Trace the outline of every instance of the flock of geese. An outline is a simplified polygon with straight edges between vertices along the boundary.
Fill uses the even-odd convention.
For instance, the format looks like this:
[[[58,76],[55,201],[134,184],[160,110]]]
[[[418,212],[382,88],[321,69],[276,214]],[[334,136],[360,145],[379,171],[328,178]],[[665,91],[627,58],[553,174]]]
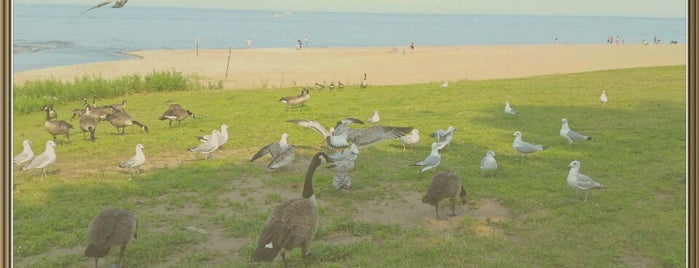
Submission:
[[[412,127],[378,125],[380,119],[378,111],[366,120],[370,125],[364,129],[351,128],[352,124],[365,124],[362,120],[351,118],[339,119],[333,127],[327,128],[317,121],[304,119],[295,119],[288,122],[313,130],[321,135],[322,141],[334,154],[319,152],[313,156],[306,174],[301,197],[284,201],[278,204],[269,216],[257,241],[257,247],[250,258],[255,262],[272,260],[280,254],[284,265],[288,267],[285,255],[287,251],[300,248],[303,258],[311,254],[308,250],[317,230],[319,218],[312,181],[315,170],[324,162],[332,163],[329,167],[336,171],[331,184],[338,190],[349,190],[352,184],[350,174],[361,149],[384,141],[398,139],[403,145],[403,150],[420,140],[419,131]],[[99,213],[88,228],[88,246],[84,254],[95,259],[95,267],[99,258],[106,256],[112,246],[121,246],[118,265],[122,265],[125,247],[136,234],[137,225],[134,215],[128,210],[117,208],[106,208]],[[135,125],[148,133],[148,128],[125,113],[126,101],[106,106],[96,106],[94,95],[92,105],[84,99],[84,108],[73,109],[73,118],[78,117],[81,131],[90,133],[90,141],[95,142],[94,131],[100,121],[105,120],[117,128],[117,134],[123,135],[125,126]],[[14,164],[23,165],[22,170],[41,169],[43,176],[47,176],[46,168],[56,160],[55,148],[56,135],[65,135],[70,143],[69,131],[73,126],[62,120],[57,120],[57,114],[50,105],[42,108],[46,114],[45,129],[54,139],[46,141],[46,151],[35,157],[29,140],[23,140],[23,151],[12,160]],[[448,198],[451,202],[451,216],[456,215],[455,207],[458,200],[465,205],[467,193],[458,174],[448,171],[439,171],[434,174],[422,202],[436,207],[436,219],[446,219],[439,214],[439,203]],[[265,167],[269,171],[274,171],[295,161],[295,146],[288,143],[289,134],[283,133],[279,141],[266,144],[248,160],[252,162],[269,154],[273,160]],[[456,129],[453,125],[443,129],[434,130],[429,136],[435,140],[431,143],[429,155],[423,160],[409,165],[418,167],[418,173],[437,169],[441,161],[440,151],[450,145]],[[210,134],[198,138],[201,143],[188,151],[204,154],[206,159],[211,158],[211,154],[226,143],[228,139],[227,125],[223,124],[220,129],[214,129]],[[574,159],[569,165],[570,170],[567,179],[567,184],[578,191],[584,190],[586,202],[589,189],[603,189],[607,187],[580,172],[581,163]],[[524,162],[525,155],[545,150],[547,146],[525,142],[520,131],[515,131],[512,146]],[[194,113],[176,104],[171,104],[168,109],[159,119],[178,123],[189,117],[195,118]],[[136,144],[134,156],[120,163],[118,167],[132,169],[136,175],[146,159],[141,144]],[[576,142],[587,141],[593,138],[571,130],[567,119],[563,117],[559,134],[571,145]],[[481,175],[494,178],[498,167],[494,151],[488,150],[480,163]],[[513,117],[519,114],[507,101],[503,112]],[[603,105],[608,102],[604,90],[599,100]],[[302,94],[308,92],[305,88]]]

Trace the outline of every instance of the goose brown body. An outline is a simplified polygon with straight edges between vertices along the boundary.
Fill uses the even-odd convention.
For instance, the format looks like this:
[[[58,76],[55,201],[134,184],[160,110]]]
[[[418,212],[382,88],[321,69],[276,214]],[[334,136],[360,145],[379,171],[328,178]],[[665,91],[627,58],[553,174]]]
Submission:
[[[445,199],[451,199],[452,213],[448,216],[456,216],[455,210],[456,200],[459,197],[464,205],[466,202],[466,197],[467,193],[463,187],[462,182],[460,177],[454,173],[445,171],[440,171],[434,175],[426,193],[421,202],[435,206],[437,219],[441,219],[439,215],[439,202]]]
[[[130,242],[132,238],[137,238],[137,223],[133,214],[127,210],[119,208],[108,208],[103,210],[97,215],[88,228],[87,238],[89,243],[84,253],[86,257],[95,258],[95,267],[97,267],[98,259],[106,256],[109,252],[112,246],[120,245],[121,250],[119,256],[118,267],[121,267],[126,246]]]

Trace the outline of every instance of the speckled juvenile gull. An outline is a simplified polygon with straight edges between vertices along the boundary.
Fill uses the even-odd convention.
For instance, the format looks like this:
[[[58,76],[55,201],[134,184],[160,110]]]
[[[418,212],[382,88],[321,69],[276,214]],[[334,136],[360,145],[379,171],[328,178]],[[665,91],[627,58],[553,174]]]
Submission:
[[[568,141],[569,147],[573,142],[578,141],[591,140],[592,138],[593,137],[583,135],[571,130],[570,130],[567,119],[563,118],[562,120],[562,124],[561,128],[559,132],[560,136],[564,138]]]
[[[403,151],[405,151],[407,145],[410,145],[418,143],[420,139],[419,130],[417,129],[413,129],[410,133],[410,134],[403,136],[399,138],[400,141],[403,146]]]
[[[517,152],[522,155],[522,161],[524,161],[524,157],[528,154],[544,150],[548,148],[547,146],[538,145],[534,145],[529,143],[522,140],[522,133],[519,131],[515,131],[513,134],[515,137],[514,141],[512,145],[514,150]]]
[[[134,173],[138,174],[139,172],[139,167],[143,164],[144,164],[146,159],[144,154],[143,152],[144,146],[141,144],[137,144],[135,147],[135,155],[129,159],[125,161],[120,163],[119,166],[121,168],[129,168],[134,169]]]
[[[480,163],[480,168],[482,172],[482,175],[490,174],[493,179],[494,175],[498,168],[497,162],[495,158],[495,153],[491,150],[490,149],[482,159]]]
[[[27,165],[23,167],[23,170],[36,169],[42,169],[42,176],[47,176],[46,169],[47,167],[56,161],[56,156],[55,149],[56,145],[54,141],[50,140],[46,142],[46,147],[44,152],[37,156]]]
[[[24,140],[23,143],[23,151],[17,155],[13,158],[13,163],[16,164],[20,165],[29,162],[34,156],[34,154],[31,148],[32,141],[28,140]]]
[[[605,186],[595,181],[590,177],[580,173],[580,169],[581,165],[579,161],[574,160],[567,166],[571,168],[567,177],[567,184],[571,187],[577,190],[576,195],[581,190],[585,191],[585,197],[584,201],[586,201],[588,194],[587,190],[592,189],[606,189]]]
[[[417,173],[420,173],[429,170],[433,170],[440,164],[441,160],[441,155],[440,157],[438,146],[440,145],[436,142],[431,143],[431,151],[429,155],[423,161],[412,164],[410,165],[413,166],[419,166],[420,168]]]
[[[357,158],[359,154],[359,150],[356,144],[352,144],[349,149],[345,149],[341,152],[330,156],[334,163],[328,167],[336,170],[336,173],[333,178],[332,183],[335,188],[339,190],[348,190],[351,185],[351,178],[348,173],[354,169],[354,162]]]

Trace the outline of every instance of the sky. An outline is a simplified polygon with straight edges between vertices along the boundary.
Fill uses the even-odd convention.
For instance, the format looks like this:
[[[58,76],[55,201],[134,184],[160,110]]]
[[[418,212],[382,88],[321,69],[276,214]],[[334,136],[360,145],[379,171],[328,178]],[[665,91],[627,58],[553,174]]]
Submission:
[[[130,0],[127,5],[156,7],[160,6],[171,7],[206,8],[251,9],[292,11],[366,12],[393,13],[432,13],[465,14],[552,15],[647,17],[686,18],[686,11],[687,1],[683,0],[515,0],[368,0],[346,0],[342,1],[324,0]],[[91,6],[103,0],[61,0],[60,3]],[[55,4],[56,0],[14,0],[14,4]]]

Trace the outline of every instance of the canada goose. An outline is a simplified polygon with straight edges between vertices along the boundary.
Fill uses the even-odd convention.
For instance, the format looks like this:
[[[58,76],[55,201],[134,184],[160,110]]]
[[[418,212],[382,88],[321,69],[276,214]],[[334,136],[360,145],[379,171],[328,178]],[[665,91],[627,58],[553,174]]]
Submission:
[[[254,262],[267,261],[271,261],[281,252],[282,259],[285,267],[289,267],[285,258],[286,251],[300,248],[302,259],[309,255],[308,250],[315,236],[318,227],[319,217],[312,181],[314,173],[323,160],[330,161],[328,155],[322,152],[318,152],[312,159],[305,177],[302,198],[297,198],[284,201],[277,205],[266,221],[263,229],[258,239],[256,250],[252,253],[251,258]]]
[[[410,133],[410,134],[403,136],[399,138],[400,141],[403,146],[403,151],[407,150],[406,149],[406,145],[410,145],[418,143],[420,139],[419,130],[417,129],[413,129]]]
[[[193,152],[199,152],[205,155],[205,160],[209,160],[211,157],[212,153],[218,149],[219,147],[218,138],[219,140],[219,130],[213,130],[211,136],[211,138],[205,142],[203,142],[199,145],[188,149],[188,151]]]
[[[304,88],[299,95],[291,96],[284,97],[279,99],[279,102],[286,104],[286,106],[285,111],[286,109],[287,111],[290,106],[300,105],[304,105],[305,101],[307,101],[310,97],[310,93],[308,89]]]
[[[433,170],[440,164],[441,160],[441,155],[440,157],[438,146],[440,145],[436,142],[431,143],[431,151],[430,153],[423,161],[414,163],[415,164],[410,164],[410,166],[418,166],[420,167],[418,171],[418,173],[420,173],[431,169]]]
[[[335,85],[333,81],[332,80],[328,87],[331,92],[335,89]]]
[[[372,116],[367,119],[367,122],[370,123],[378,123],[380,121],[380,117],[378,111],[375,110]]]
[[[145,156],[143,152],[144,146],[141,144],[137,144],[135,147],[135,155],[129,159],[125,161],[120,163],[119,166],[121,168],[131,168],[135,170],[134,173],[137,174],[139,173],[139,167],[146,161]]]
[[[592,140],[592,137],[583,135],[571,130],[570,130],[567,119],[563,117],[562,122],[562,124],[561,128],[559,132],[560,136],[564,138],[568,141],[569,147],[574,141],[579,141]]]
[[[107,0],[99,3],[82,12],[81,14],[84,14],[92,10],[103,6],[113,2],[112,8],[120,8],[124,6],[127,2],[129,0]]]
[[[318,122],[310,120],[289,120],[286,122],[291,122],[309,128],[313,129],[320,133],[324,138],[327,144],[331,149],[335,150],[349,147],[349,142],[356,143],[359,148],[375,144],[384,141],[392,139],[396,139],[406,135],[412,131],[413,127],[399,127],[375,125],[365,129],[351,129],[346,126],[352,123],[365,124],[361,120],[353,118],[346,118],[338,121],[332,132],[328,130]]]
[[[54,142],[56,139],[56,135],[65,135],[68,141],[70,142],[70,136],[69,138],[70,130],[74,127],[68,123],[63,120],[57,121],[59,120],[52,121],[50,117],[50,112],[48,107],[45,108],[46,116],[44,125],[47,132],[52,135]]]
[[[325,87],[324,85],[316,81],[314,84],[316,88],[320,91],[322,91]]]
[[[481,160],[480,164],[480,168],[482,172],[482,175],[486,175],[484,174],[489,173],[491,174],[491,178],[493,178],[496,171],[498,167],[497,164],[495,157],[495,153],[491,150],[488,150],[486,154]]]
[[[344,84],[340,81],[338,81],[338,88],[339,90],[343,90],[344,88]]]
[[[436,142],[439,144],[438,149],[441,150],[451,143],[453,136],[453,132],[456,130],[454,126],[450,126],[445,130],[437,130],[433,132],[429,137],[436,138]]]
[[[133,214],[128,210],[120,208],[106,208],[101,211],[94,219],[89,226],[87,235],[88,245],[84,253],[87,258],[95,258],[95,268],[98,268],[98,259],[106,256],[109,252],[112,246],[121,245],[117,267],[123,267],[123,260],[125,249],[132,237],[135,239],[137,238],[137,222]]]
[[[513,116],[517,115],[518,113],[518,111],[512,108],[511,109],[510,102],[508,101],[506,101],[505,104],[504,112]]]
[[[109,108],[113,110],[118,110],[124,112],[125,112],[126,101],[124,98],[121,103],[113,104],[109,105]]]
[[[77,109],[73,109],[72,113],[71,122],[75,117],[82,118],[83,115],[85,115],[86,111],[86,109],[84,108],[75,108]]]
[[[295,157],[295,149],[294,145],[288,145],[286,149],[282,151],[274,157],[270,163],[266,166],[266,170],[269,171],[274,171],[289,164],[294,161]]]
[[[108,106],[106,106],[94,107],[90,105],[85,105],[84,114],[97,119],[106,119],[107,115],[111,114],[110,113],[110,110]],[[115,110],[115,112],[121,112],[116,110]]]
[[[602,92],[599,98],[599,99],[603,106],[604,105],[608,102],[608,97],[607,99],[606,91],[604,90],[602,90]]]
[[[588,194],[587,190],[592,189],[606,189],[605,186],[591,179],[590,177],[580,173],[580,169],[581,165],[579,161],[574,160],[567,166],[571,168],[567,177],[567,184],[571,187],[577,190],[576,195],[581,190],[585,191],[585,197],[584,201],[586,201]]]
[[[218,138],[219,147],[220,147],[226,143],[228,139],[228,133],[227,128],[228,130],[229,126],[225,124],[221,124],[221,130],[219,131]],[[211,138],[211,134],[207,135],[205,135],[198,138],[202,142],[206,142],[210,140]]]
[[[162,116],[157,119],[162,120],[170,120],[169,122],[169,126],[172,127],[172,122],[173,120],[178,122],[178,123],[187,118],[190,116],[193,118],[196,118],[194,113],[189,110],[183,108],[178,104],[174,103],[176,104],[171,104],[166,112],[164,112]]]
[[[79,127],[82,132],[83,132],[83,136],[86,132],[89,132],[91,141],[94,142],[95,138],[95,132],[97,124],[100,122],[100,119],[97,119],[88,115],[83,115],[80,120],[79,123]]]
[[[276,157],[280,153],[288,148],[288,133],[282,133],[279,142],[275,142],[267,144],[256,153],[249,161],[252,162],[259,158],[268,154],[272,156],[272,158]]]
[[[49,104],[51,105],[46,105],[42,107],[42,111],[48,109],[49,111],[49,117],[52,121],[53,120],[57,119],[57,113],[53,108],[53,104]]]
[[[366,89],[368,87],[367,76],[365,72],[364,74],[364,78],[360,84],[360,88],[362,89]]]
[[[22,168],[22,170],[37,169],[42,169],[42,176],[47,177],[46,168],[56,161],[56,156],[55,149],[56,145],[54,141],[50,140],[46,142],[45,151],[40,154],[33,159],[30,163]]]
[[[34,154],[31,148],[32,141],[28,140],[24,140],[23,143],[23,151],[17,155],[13,158],[13,164],[17,164],[20,165],[29,162],[34,156]]]
[[[125,127],[135,125],[139,126],[141,129],[147,133],[149,133],[148,127],[140,122],[133,120],[126,112],[115,111],[115,112],[107,115],[106,120],[110,122],[113,126],[117,127],[117,133],[120,127],[122,131],[120,134],[123,135],[125,131]]]
[[[534,145],[530,143],[522,141],[522,133],[519,131],[515,131],[512,135],[516,137],[515,138],[512,145],[514,150],[519,153],[522,157],[521,160],[524,161],[525,156],[528,154],[544,150],[548,148],[547,146],[539,145]]]
[[[436,212],[436,218],[441,220],[447,218],[441,218],[439,214],[439,202],[447,198],[451,200],[452,213],[448,216],[456,216],[455,209],[457,195],[461,200],[462,204],[465,204],[467,195],[466,191],[463,187],[462,181],[460,177],[454,173],[450,172],[440,171],[434,175],[431,182],[428,187],[427,194],[422,198],[422,203],[426,203],[435,206]]]

